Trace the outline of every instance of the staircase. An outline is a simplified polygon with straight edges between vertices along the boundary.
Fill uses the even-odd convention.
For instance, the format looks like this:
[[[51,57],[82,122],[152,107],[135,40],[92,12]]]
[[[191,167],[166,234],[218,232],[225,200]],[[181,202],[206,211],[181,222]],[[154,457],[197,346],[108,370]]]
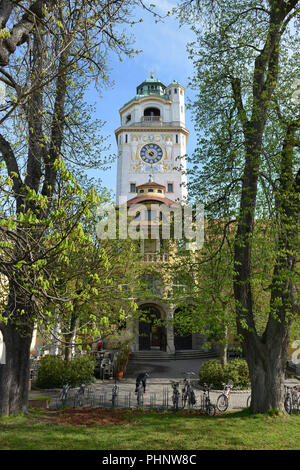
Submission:
[[[132,352],[130,355],[129,360],[131,363],[138,362],[166,361],[171,360],[176,360],[201,359],[210,359],[218,357],[215,352],[208,352],[200,350],[185,350],[175,351],[175,353],[168,353],[163,351],[157,350],[144,351]]]
[[[164,361],[173,359],[174,361],[174,354],[170,354],[164,351],[160,351],[151,350],[147,351],[144,351],[132,352],[129,357],[129,361],[132,362],[139,362]]]
[[[217,352],[198,350],[179,350],[175,351],[175,360],[194,359],[210,359],[217,358]]]

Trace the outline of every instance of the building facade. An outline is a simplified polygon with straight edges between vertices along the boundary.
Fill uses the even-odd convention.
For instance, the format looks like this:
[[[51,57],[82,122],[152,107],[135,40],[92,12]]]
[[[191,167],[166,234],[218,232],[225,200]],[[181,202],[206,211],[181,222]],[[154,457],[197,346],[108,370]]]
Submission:
[[[160,207],[184,206],[187,198],[186,151],[189,133],[185,126],[185,88],[175,81],[166,86],[152,75],[138,86],[134,97],[120,109],[120,127],[115,131],[118,153],[116,198],[118,207],[126,204],[129,212],[136,206],[136,212],[131,216],[137,221],[144,221],[148,228],[161,224]],[[138,301],[139,309],[147,316],[149,321],[138,320],[134,326],[136,340],[132,351],[163,351],[172,355],[177,350],[187,350],[200,349],[203,341],[201,335],[195,334],[182,337],[176,335],[172,321],[173,316],[180,311],[180,306],[164,301],[165,280],[152,274],[146,274],[153,294],[149,300]],[[167,240],[150,236],[141,240],[144,262],[156,266],[158,271],[160,266],[169,262],[169,245]],[[144,208],[145,216],[138,209],[140,204]],[[153,212],[153,204],[157,208]]]

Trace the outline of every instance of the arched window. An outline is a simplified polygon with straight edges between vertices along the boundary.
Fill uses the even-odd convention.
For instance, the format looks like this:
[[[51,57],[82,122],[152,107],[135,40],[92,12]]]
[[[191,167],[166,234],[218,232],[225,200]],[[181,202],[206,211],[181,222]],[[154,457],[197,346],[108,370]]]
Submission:
[[[149,107],[144,110],[144,116],[160,116],[160,109],[153,107]]]

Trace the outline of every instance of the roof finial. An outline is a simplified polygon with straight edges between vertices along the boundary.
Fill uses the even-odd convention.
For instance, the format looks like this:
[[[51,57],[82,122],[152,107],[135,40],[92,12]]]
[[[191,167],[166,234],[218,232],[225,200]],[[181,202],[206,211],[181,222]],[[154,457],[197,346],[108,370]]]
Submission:
[[[152,71],[150,71],[150,78],[152,79],[154,78],[153,74],[154,76],[154,72]]]

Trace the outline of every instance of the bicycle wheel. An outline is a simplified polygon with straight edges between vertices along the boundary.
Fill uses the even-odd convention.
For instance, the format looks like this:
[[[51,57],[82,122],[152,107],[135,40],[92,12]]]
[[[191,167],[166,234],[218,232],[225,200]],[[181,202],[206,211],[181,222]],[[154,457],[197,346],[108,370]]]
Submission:
[[[222,394],[218,397],[216,405],[217,409],[221,412],[225,412],[227,409],[229,405],[229,401],[227,396],[223,394]]]
[[[246,407],[249,408],[251,404],[251,395],[249,395],[247,399],[247,403]]]
[[[212,404],[208,404],[206,407],[206,411],[207,415],[212,416],[214,416],[216,413],[216,406]]]
[[[138,392],[137,399],[138,406],[143,406],[143,394],[142,392]]]
[[[176,396],[173,396],[173,406],[175,411],[178,411],[179,405],[178,401],[179,403],[178,395],[174,395]]]
[[[284,402],[284,407],[287,413],[290,414],[292,413],[292,407],[293,409],[291,397],[287,396]]]

